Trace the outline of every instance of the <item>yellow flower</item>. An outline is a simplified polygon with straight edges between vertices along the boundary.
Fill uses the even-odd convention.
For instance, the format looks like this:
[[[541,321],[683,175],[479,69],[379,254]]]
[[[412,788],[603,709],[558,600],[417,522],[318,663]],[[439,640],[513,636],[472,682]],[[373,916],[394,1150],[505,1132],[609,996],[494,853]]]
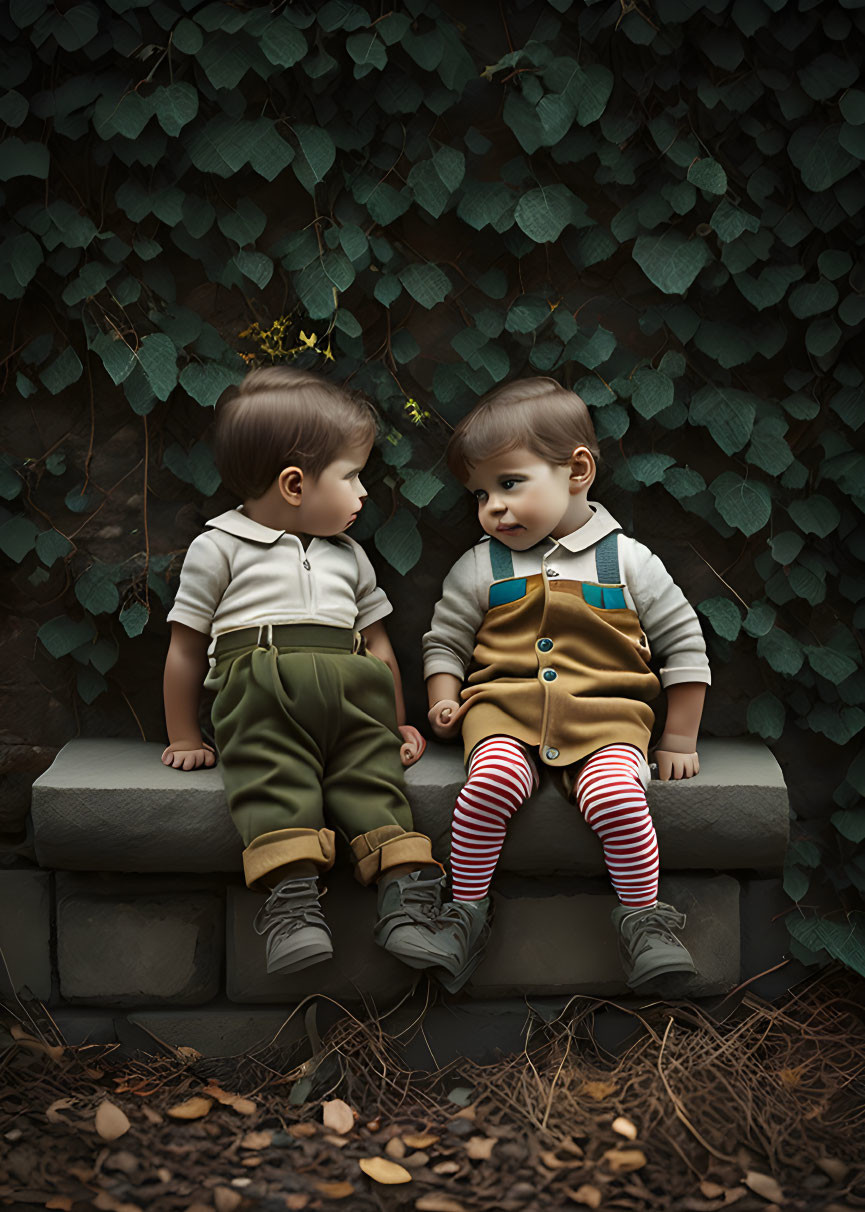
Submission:
[[[333,362],[334,358],[331,349],[331,345],[329,341],[327,348],[320,351],[326,360]]]
[[[317,339],[317,334],[313,332],[309,337],[301,330],[299,336],[300,342],[308,348],[313,349],[315,346]]]

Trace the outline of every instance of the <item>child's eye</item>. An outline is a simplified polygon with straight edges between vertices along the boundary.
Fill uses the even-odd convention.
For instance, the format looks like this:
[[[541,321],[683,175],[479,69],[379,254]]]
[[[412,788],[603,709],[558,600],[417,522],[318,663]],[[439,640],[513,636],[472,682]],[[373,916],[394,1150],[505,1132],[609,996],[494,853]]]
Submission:
[[[506,479],[501,482],[501,486],[506,490],[508,490],[515,486],[519,482],[514,479]]]

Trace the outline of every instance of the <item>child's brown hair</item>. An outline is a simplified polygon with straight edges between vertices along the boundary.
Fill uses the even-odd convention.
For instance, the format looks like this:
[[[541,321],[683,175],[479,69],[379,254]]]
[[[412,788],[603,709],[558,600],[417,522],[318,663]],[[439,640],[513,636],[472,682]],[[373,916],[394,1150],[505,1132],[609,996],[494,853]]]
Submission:
[[[374,439],[378,422],[371,402],[361,393],[346,389],[313,372],[275,366],[252,370],[236,387],[230,388],[221,396],[216,409],[214,460],[226,487],[240,500],[255,499],[263,495],[285,467],[295,464],[314,479],[347,446]]]
[[[548,377],[534,377],[510,382],[490,392],[458,423],[447,447],[447,462],[452,473],[463,483],[468,479],[471,467],[489,457],[512,449],[524,447],[551,463],[561,466],[569,463],[572,451],[579,446],[588,447],[597,462],[599,458],[599,447],[587,406],[580,396]]]

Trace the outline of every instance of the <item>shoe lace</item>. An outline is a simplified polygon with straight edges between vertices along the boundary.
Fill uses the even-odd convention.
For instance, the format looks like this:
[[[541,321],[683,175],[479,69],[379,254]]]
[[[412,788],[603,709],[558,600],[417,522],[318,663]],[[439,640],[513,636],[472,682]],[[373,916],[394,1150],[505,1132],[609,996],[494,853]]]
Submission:
[[[305,924],[321,925],[325,922],[318,902],[327,890],[318,891],[316,876],[301,879],[283,881],[273,889],[253,921],[253,927],[256,933],[263,935],[277,922],[290,930],[299,928]]]
[[[623,936],[632,952],[636,955],[640,953],[651,944],[653,938],[679,946],[683,946],[672,930],[683,928],[686,922],[686,916],[678,911],[672,906],[660,903],[649,909],[634,913],[632,917],[628,917],[623,920],[622,929]]]
[[[458,936],[461,936],[460,941],[463,946],[467,946],[471,940],[473,913],[461,902],[450,902],[443,906],[438,917],[439,924],[452,926]]]

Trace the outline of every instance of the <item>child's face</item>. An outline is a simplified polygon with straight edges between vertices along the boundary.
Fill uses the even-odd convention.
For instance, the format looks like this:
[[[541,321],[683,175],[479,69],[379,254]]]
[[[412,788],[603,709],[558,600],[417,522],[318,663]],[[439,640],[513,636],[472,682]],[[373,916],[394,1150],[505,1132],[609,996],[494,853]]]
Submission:
[[[344,448],[333,462],[327,465],[315,480],[305,475],[303,483],[300,523],[304,532],[313,536],[325,537],[343,532],[354,522],[367,495],[360,479],[360,474],[369,457],[372,443],[365,441]]]
[[[473,466],[465,487],[475,496],[478,506],[478,517],[484,531],[515,551],[527,550],[548,536],[559,537],[575,529],[568,523],[575,499],[570,465],[559,466],[524,448],[519,448],[495,455]]]

